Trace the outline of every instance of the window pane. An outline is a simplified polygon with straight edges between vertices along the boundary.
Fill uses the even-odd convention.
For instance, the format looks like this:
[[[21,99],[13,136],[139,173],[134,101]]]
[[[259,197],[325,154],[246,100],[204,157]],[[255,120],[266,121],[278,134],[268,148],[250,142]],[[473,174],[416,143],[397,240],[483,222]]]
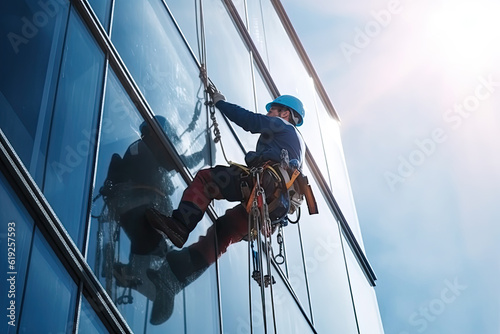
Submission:
[[[197,26],[197,22],[199,19],[199,1],[184,1],[170,0],[166,1],[170,10],[171,10],[176,21],[179,25],[181,29],[183,34],[187,40],[191,48],[199,60],[200,54],[198,38]]]
[[[23,333],[67,333],[73,331],[77,288],[74,282],[53,252],[40,232],[36,229],[29,267],[27,273],[27,278],[25,294],[20,321],[19,331]]]
[[[370,286],[355,257],[350,248],[346,248],[346,255],[349,271],[350,281],[352,288],[352,294],[354,299],[354,303],[356,307],[356,313],[360,331],[360,333],[368,332],[375,334],[384,333],[384,329],[381,321],[379,309],[374,287]],[[343,236],[343,241],[346,245],[348,243]]]
[[[330,180],[330,185],[333,194],[353,232],[357,239],[358,243],[363,247],[362,238],[351,187],[342,144],[340,124],[330,116],[322,104],[317,104],[317,111],[318,117],[321,121],[319,124],[323,139],[322,141],[325,152],[328,152],[327,159],[329,176],[325,173],[325,179]],[[316,96],[316,100],[319,101],[319,96]]]
[[[106,88],[96,179],[95,194],[101,193],[94,203],[88,255],[88,262],[134,332],[162,333],[166,331],[177,332],[186,330],[196,334],[201,323],[205,328],[218,327],[216,282],[213,265],[190,277],[192,284],[175,285],[171,275],[167,277],[160,271],[160,279],[174,287],[175,293],[161,297],[162,301],[169,301],[170,309],[155,325],[151,324],[152,309],[157,301],[156,288],[147,270],[157,271],[164,265],[167,253],[172,252],[170,243],[149,226],[145,214],[147,208],[154,207],[168,216],[179,202],[186,185],[174,164],[154,134],[143,121],[135,107],[114,74],[110,71]],[[186,245],[194,244],[211,224],[204,219],[191,234]],[[162,127],[167,127],[164,117],[154,117]],[[186,328],[185,318],[197,320]],[[200,315],[200,309],[205,311]]]
[[[104,333],[108,333],[108,331],[95,312],[90,305],[87,299],[83,296],[82,300],[78,332],[80,334],[91,334]]]
[[[77,245],[82,246],[82,235],[87,219],[87,208],[90,194],[89,190],[91,171],[94,161],[97,119],[101,96],[103,74],[104,56],[91,36],[76,12],[72,11],[70,18],[55,107],[51,125],[46,174],[43,189],[44,194],[67,230]]]
[[[181,155],[183,160],[189,169],[194,172],[210,163],[207,147],[207,121],[205,109],[203,105],[204,100],[202,83],[199,77],[199,71],[183,40],[177,31],[161,0],[151,0],[147,1],[117,1],[115,5],[114,23],[112,38],[120,54],[155,114],[166,116],[166,133]]]
[[[305,273],[306,268],[302,257],[301,240],[299,237],[299,228],[303,228],[300,222],[297,224],[290,223],[283,228],[284,242],[284,254],[286,262],[286,269],[284,264],[279,267],[288,274],[287,278],[300,302],[309,317],[310,317],[309,298],[307,288],[307,281]],[[280,254],[279,245],[276,239],[276,236],[273,236],[273,246],[275,254]],[[303,213],[306,214],[307,209],[304,206]],[[296,217],[290,217],[290,219],[296,219]]]
[[[221,291],[223,328],[229,333],[249,333],[249,278],[251,274],[248,265],[248,243],[243,241],[229,247],[226,254],[222,255],[220,259],[220,279]],[[259,317],[257,321],[261,321],[262,313],[261,308],[259,308],[260,303],[256,305],[255,315],[259,312],[260,316],[254,315],[254,317]],[[253,291],[252,298],[258,302],[261,295]],[[255,280],[251,283],[256,285]]]
[[[204,19],[206,27],[207,65],[208,75],[218,88],[225,96],[227,101],[235,103],[247,109],[251,110],[255,109],[251,71],[251,59],[248,51],[226,10],[222,2],[217,0],[209,0],[204,2]]]
[[[319,125],[325,120],[318,117],[316,111],[316,94],[312,79],[308,74],[286,32],[270,0],[248,2],[251,35],[262,56],[267,63],[268,68],[281,94],[289,94],[297,97],[303,102],[306,113],[303,124],[299,129],[304,136],[307,145],[324,175],[328,174],[325,152],[322,141],[322,134]]]
[[[96,177],[88,254],[88,261],[100,281],[127,321],[134,332],[140,332],[144,329],[149,298],[154,299],[154,288],[146,275],[146,270],[156,262],[162,261],[159,256],[145,255],[157,249],[160,254],[160,240],[152,230],[142,228],[147,224],[143,216],[146,204],[156,205],[168,211],[172,205],[168,198],[163,199],[161,193],[171,193],[175,186],[168,180],[161,182],[172,167],[163,168],[155,158],[149,146],[139,147],[140,127],[143,121],[133,103],[123,89],[114,73],[110,71],[107,79],[101,129]]]
[[[0,211],[0,225],[2,229],[0,236],[2,248],[2,257],[0,260],[0,265],[3,269],[0,276],[2,287],[6,286],[3,292],[6,298],[3,306],[10,309],[7,310],[7,320],[0,323],[0,332],[5,333],[15,333],[19,325],[19,317],[21,309],[21,301],[23,300],[24,290],[29,254],[31,246],[33,231],[33,221],[24,208],[22,203],[7,182],[3,175],[0,172],[0,203],[2,203],[2,208]]]
[[[106,31],[109,31],[109,21],[111,5],[111,0],[88,0],[91,5],[93,10]]]
[[[280,333],[314,333],[302,312],[300,310],[295,301],[281,279],[276,275],[275,275],[277,283],[273,285],[274,305],[276,314],[277,332]],[[305,312],[308,312],[307,306],[303,305]],[[322,333],[320,330],[318,333]],[[334,331],[329,331],[335,333]]]
[[[302,206],[302,213],[300,221],[304,248],[305,262],[307,270],[315,326],[319,333],[328,332],[357,333],[356,321],[354,312],[343,250],[347,245],[341,243],[338,224],[328,207],[310,172],[306,168],[304,172],[308,177],[318,205],[319,214],[310,216],[307,211],[306,202]],[[287,250],[291,247],[287,246]]]
[[[17,152],[23,162],[38,182],[40,176],[35,173],[37,166],[42,167],[44,163],[43,158],[46,154],[45,150],[47,132],[43,131],[53,106],[56,84],[69,5],[65,2],[57,1],[50,2],[51,6],[41,5],[45,2],[25,1],[0,1],[0,35],[6,37],[0,39],[0,99],[0,126]]]

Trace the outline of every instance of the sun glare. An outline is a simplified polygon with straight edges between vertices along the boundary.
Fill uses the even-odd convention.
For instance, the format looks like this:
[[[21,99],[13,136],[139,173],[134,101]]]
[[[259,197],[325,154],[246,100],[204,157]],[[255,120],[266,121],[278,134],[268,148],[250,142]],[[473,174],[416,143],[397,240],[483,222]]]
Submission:
[[[475,71],[480,71],[488,67],[494,66],[494,62],[499,59],[500,51],[500,26],[499,22],[500,12],[500,5],[492,1],[484,1],[458,0],[445,3],[430,14],[427,22],[430,36],[436,56],[448,66],[461,67],[466,70]]]

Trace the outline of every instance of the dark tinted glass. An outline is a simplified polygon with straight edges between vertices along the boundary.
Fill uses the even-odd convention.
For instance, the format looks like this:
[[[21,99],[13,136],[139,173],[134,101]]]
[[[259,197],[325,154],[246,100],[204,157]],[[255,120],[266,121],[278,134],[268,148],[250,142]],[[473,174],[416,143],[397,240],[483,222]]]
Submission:
[[[98,112],[102,94],[104,55],[75,11],[72,11],[70,16],[58,87],[56,102],[52,119],[50,125],[49,146],[46,165],[46,172],[42,190],[61,221],[77,245],[82,246],[82,234],[87,218],[87,210],[90,200],[91,170],[94,163],[95,148],[97,140],[97,126]]]
[[[24,333],[67,333],[73,330],[74,324],[75,306],[77,287],[67,271],[62,265],[38,229],[37,229],[34,235],[34,239],[30,262],[27,272],[27,278],[25,294],[22,307],[19,328],[19,332]]]
[[[0,233],[0,238],[2,246],[2,256],[0,259],[0,265],[3,269],[0,274],[1,284],[4,296],[6,312],[7,316],[0,325],[0,332],[5,333],[16,333],[19,325],[19,317],[21,309],[21,302],[23,298],[28,263],[32,240],[33,230],[33,221],[26,211],[23,205],[11,188],[2,174],[0,172],[0,201],[2,208],[0,211],[0,225],[2,229]]]
[[[54,102],[55,90],[61,58],[63,38],[67,22],[69,3],[62,1],[49,0],[45,1],[1,1],[0,6],[0,35],[4,37],[0,39],[0,94],[0,126],[33,176],[38,180],[39,174],[35,176],[37,167],[43,167],[46,146],[47,134],[46,128]]]

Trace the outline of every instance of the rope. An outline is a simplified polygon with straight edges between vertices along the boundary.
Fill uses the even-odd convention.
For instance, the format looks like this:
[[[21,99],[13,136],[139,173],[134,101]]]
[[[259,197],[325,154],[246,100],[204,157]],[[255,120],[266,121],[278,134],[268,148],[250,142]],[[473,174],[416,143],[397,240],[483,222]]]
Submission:
[[[252,274],[251,263],[254,263],[253,252],[253,237],[252,220],[251,222],[252,217],[250,214],[248,217],[248,278],[249,300],[249,316],[250,330],[250,334],[253,334],[253,330],[252,307],[252,291],[251,286]]]
[[[248,226],[249,256],[249,273],[251,270],[251,260],[253,267],[253,271],[251,277],[259,284],[261,292],[261,299],[263,314],[264,333],[268,333],[267,322],[266,301],[265,288],[269,287],[274,333],[277,333],[276,317],[274,297],[273,286],[276,282],[271,271],[271,262],[273,257],[272,240],[272,223],[269,214],[269,208],[267,204],[265,192],[261,185],[261,176],[266,169],[263,166],[249,170],[255,179],[255,185],[252,192],[254,193],[250,201]],[[264,254],[266,257],[266,268],[264,268],[263,258]],[[254,248],[254,239],[257,243],[257,252]],[[249,295],[251,295],[251,287],[249,287]]]
[[[230,165],[235,165],[253,174],[256,179],[256,185],[254,186],[252,199],[248,201],[247,212],[249,212],[248,225],[248,247],[249,289],[250,331],[253,334],[252,303],[251,278],[255,279],[259,285],[261,290],[261,295],[263,322],[265,333],[267,333],[267,327],[265,287],[270,286],[271,300],[274,329],[274,333],[277,332],[274,300],[272,286],[275,282],[274,278],[271,274],[271,268],[272,246],[271,242],[272,228],[264,191],[260,184],[260,180],[259,176],[262,175],[263,168],[253,168],[249,171],[247,167],[228,161],[221,138],[221,132],[217,120],[214,102],[210,100],[209,92],[217,92],[218,90],[208,77],[207,66],[205,36],[202,0],[199,0],[198,4],[199,10],[199,27],[197,22],[198,51],[201,60],[200,69],[200,76],[203,82],[205,89],[205,104],[209,112],[212,125],[208,128],[213,127],[214,143],[219,143],[225,161]],[[266,238],[265,243],[267,258],[267,274],[264,276],[263,267],[263,261],[262,256],[264,251],[261,232],[264,231]],[[257,239],[257,252],[254,248],[254,240]],[[280,176],[275,170],[270,167],[276,175]],[[253,271],[250,276],[251,266],[253,264]]]
[[[274,301],[273,285],[275,282],[274,278],[271,273],[272,244],[272,230],[271,221],[269,216],[269,212],[265,196],[264,188],[261,188],[261,193],[263,205],[262,206],[262,213],[261,218],[264,225],[265,237],[267,267],[267,274],[265,277],[266,283],[268,283],[270,288],[271,305],[273,318],[274,333],[277,333],[275,308]]]
[[[258,277],[258,282],[260,286],[261,293],[261,297],[263,320],[264,330],[266,334],[267,334],[267,321],[265,297],[265,279],[264,274],[262,269],[263,265],[262,255],[263,249],[262,250],[261,229],[262,226],[259,217],[259,215],[262,220],[262,217],[258,208],[259,204],[259,197],[262,201],[261,192],[259,172],[261,172],[260,168],[254,168],[253,172],[255,176],[258,189],[258,196],[255,196],[253,202],[254,204],[252,212],[255,222],[257,231],[257,237],[258,261],[259,268]],[[257,274],[255,270],[253,274]]]
[[[218,122],[217,121],[214,103],[210,100],[209,91],[215,92],[218,91],[216,87],[208,77],[206,47],[205,39],[204,16],[203,11],[202,0],[199,0],[197,8],[194,9],[199,12],[199,27],[197,22],[197,28],[198,50],[201,61],[200,68],[200,76],[203,82],[205,89],[205,94],[206,106],[209,111],[210,117],[212,124],[214,139],[213,139],[215,143],[219,143],[225,160],[228,164],[232,164],[227,158],[224,147],[221,140],[221,134]]]

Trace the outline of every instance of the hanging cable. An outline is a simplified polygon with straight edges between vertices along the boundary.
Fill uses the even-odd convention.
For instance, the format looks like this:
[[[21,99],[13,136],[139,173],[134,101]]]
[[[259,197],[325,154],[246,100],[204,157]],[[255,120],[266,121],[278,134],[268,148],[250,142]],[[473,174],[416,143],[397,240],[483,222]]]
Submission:
[[[272,260],[274,257],[272,247],[272,236],[273,228],[269,214],[269,210],[264,189],[261,185],[261,178],[267,169],[264,167],[252,168],[250,171],[254,179],[254,189],[255,195],[251,199],[251,205],[249,209],[249,271],[250,273],[250,265],[253,265],[252,278],[260,285],[263,316],[264,333],[268,332],[268,325],[266,303],[266,292],[265,288],[269,287],[273,325],[275,334],[277,331],[276,316],[274,298],[273,286],[276,282],[272,274]],[[266,266],[264,267],[263,256],[266,256]],[[257,250],[254,249],[254,239],[257,244]]]
[[[271,273],[272,247],[272,228],[264,191],[260,184],[260,176],[264,173],[264,168],[254,168],[250,171],[253,176],[256,183],[257,196],[254,197],[251,204],[252,208],[249,213],[248,226],[248,252],[249,294],[250,333],[253,333],[251,277],[260,285],[264,332],[267,333],[267,321],[266,300],[265,287],[270,287],[272,313],[274,329],[274,333],[277,333],[274,300],[272,285],[277,283]],[[206,107],[209,112],[213,130],[214,142],[220,144],[221,150],[225,160],[230,165],[235,164],[228,160],[222,143],[220,130],[216,115],[215,106],[211,98],[218,90],[208,77],[204,22],[202,0],[199,0],[198,5],[199,27],[197,22],[198,52],[201,60],[200,69],[200,79],[202,80],[205,90],[205,102]],[[264,276],[264,269],[263,256],[265,254],[267,260],[266,273]],[[257,244],[257,251],[254,247],[254,240]],[[262,238],[262,232],[265,236],[264,241]]]
[[[278,332],[277,331],[276,324],[276,318],[274,300],[273,286],[276,282],[272,274],[271,267],[271,259],[273,258],[272,239],[272,231],[273,233],[272,223],[269,214],[269,208],[268,206],[265,192],[263,188],[261,188],[261,200],[262,204],[261,209],[262,212],[261,217],[261,222],[264,228],[265,244],[266,250],[265,248],[267,267],[267,274],[265,275],[265,279],[270,289],[271,308],[272,312],[273,320],[274,333]]]
[[[252,214],[254,218],[257,236],[257,249],[258,259],[257,263],[259,268],[258,273],[254,271],[253,276],[255,275],[254,279],[256,279],[260,286],[261,294],[262,311],[263,317],[264,332],[267,334],[267,320],[265,296],[265,289],[266,283],[263,271],[262,269],[263,265],[262,254],[263,252],[261,235],[262,227],[261,221],[262,219],[259,208],[259,203],[261,206],[262,202],[260,180],[260,176],[264,168],[260,167],[261,168],[252,168],[252,173],[254,177],[256,183],[257,195],[254,199],[252,209]]]
[[[248,232],[247,236],[248,240],[248,277],[249,299],[249,318],[250,330],[250,334],[253,334],[252,300],[252,291],[251,287],[252,271],[252,264],[254,264],[254,255],[253,251],[254,249],[254,245],[253,241],[254,237],[253,235],[255,230],[252,227],[252,215],[248,215]]]
[[[209,92],[218,92],[217,88],[209,78],[208,75],[207,62],[206,45],[205,40],[206,40],[204,24],[204,18],[202,0],[199,0],[198,4],[199,10],[199,28],[197,23],[198,51],[201,60],[200,69],[200,78],[202,81],[205,88],[205,104],[209,112],[212,123],[213,133],[214,138],[213,139],[215,143],[219,143],[221,148],[222,153],[225,160],[229,165],[233,163],[227,159],[224,147],[221,140],[221,132],[216,117],[215,104],[211,101]]]

